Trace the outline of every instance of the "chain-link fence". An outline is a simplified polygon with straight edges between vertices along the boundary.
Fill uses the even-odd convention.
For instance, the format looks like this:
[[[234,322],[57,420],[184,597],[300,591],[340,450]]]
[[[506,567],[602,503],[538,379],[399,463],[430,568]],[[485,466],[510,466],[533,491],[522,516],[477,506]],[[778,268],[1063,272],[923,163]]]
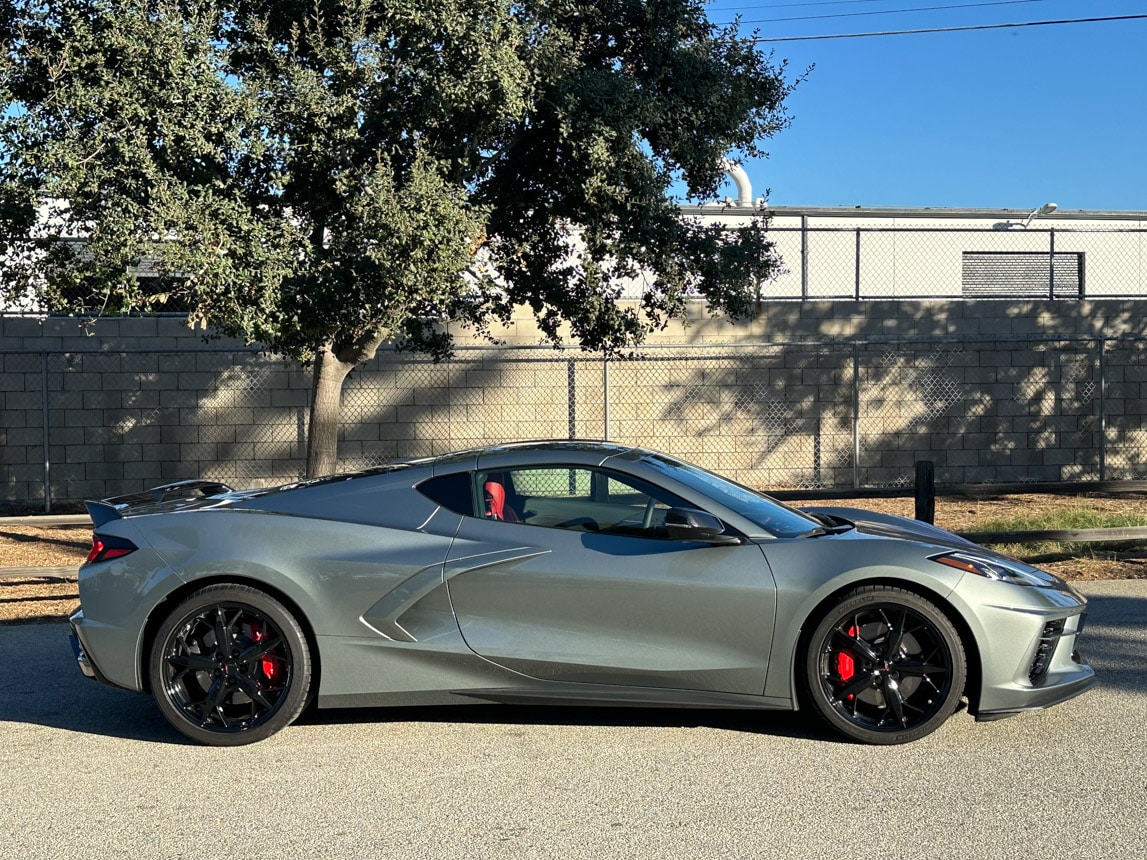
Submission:
[[[849,226],[836,219],[821,219],[798,227],[773,225],[768,232],[783,260],[783,273],[761,287],[762,296],[772,299],[875,299],[879,298],[1052,299],[1122,298],[1147,294],[1147,230],[1138,224],[1080,225],[1023,228],[1019,222],[1001,222],[993,226]]]
[[[523,439],[605,438],[664,450],[760,488],[825,488],[908,486],[917,460],[932,460],[940,483],[996,483],[1147,479],[1147,341],[1116,339],[1012,339],[1005,341],[854,342],[651,348],[635,359],[609,362],[579,352],[523,349],[462,350],[454,360],[437,364],[416,355],[386,353],[351,374],[344,389],[339,469],[349,470],[492,443]],[[0,408],[0,464],[9,505],[52,504],[118,495],[177,480],[204,477],[237,486],[283,483],[304,473],[310,372],[260,353],[205,350],[170,352],[0,352],[0,377],[5,381]]]

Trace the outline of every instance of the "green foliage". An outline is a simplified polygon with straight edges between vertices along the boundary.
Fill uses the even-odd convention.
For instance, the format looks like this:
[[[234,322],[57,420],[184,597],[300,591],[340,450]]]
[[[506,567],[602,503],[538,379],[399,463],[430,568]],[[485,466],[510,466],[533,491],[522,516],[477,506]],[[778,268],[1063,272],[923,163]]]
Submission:
[[[7,108],[0,122],[0,289],[9,299],[31,293],[60,311],[94,315],[183,308],[195,323],[309,360],[325,348],[351,364],[369,357],[382,336],[443,355],[451,348],[442,323],[454,319],[482,331],[523,303],[533,309],[546,336],[558,342],[563,323],[585,348],[627,350],[683,308],[687,295],[704,294],[713,310],[741,314],[776,263],[762,220],[737,233],[701,227],[683,217],[666,190],[682,178],[696,197],[712,196],[721,178],[720,157],[761,154],[761,141],[786,125],[784,69],[731,32],[714,29],[696,0],[217,0],[0,0],[0,97]],[[620,283],[637,278],[644,286],[640,308],[618,306]]]

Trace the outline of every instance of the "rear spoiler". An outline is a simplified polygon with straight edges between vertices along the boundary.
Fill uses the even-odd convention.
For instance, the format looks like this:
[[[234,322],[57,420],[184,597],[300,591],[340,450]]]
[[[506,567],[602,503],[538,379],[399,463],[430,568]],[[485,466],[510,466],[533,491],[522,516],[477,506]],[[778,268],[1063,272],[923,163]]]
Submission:
[[[140,493],[128,494],[97,501],[86,500],[85,504],[93,523],[97,527],[111,520],[122,517],[124,511],[140,505],[162,502],[169,499],[203,497],[233,492],[232,488],[222,482],[193,479],[162,485]]]

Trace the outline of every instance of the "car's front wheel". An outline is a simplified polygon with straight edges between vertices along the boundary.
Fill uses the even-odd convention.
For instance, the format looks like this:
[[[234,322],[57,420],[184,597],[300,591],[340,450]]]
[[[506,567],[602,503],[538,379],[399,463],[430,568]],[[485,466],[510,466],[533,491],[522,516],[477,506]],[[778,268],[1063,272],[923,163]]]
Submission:
[[[292,723],[307,704],[311,681],[311,658],[306,636],[290,611],[274,598],[252,587],[225,584],[209,586],[190,595],[171,612],[158,629],[150,657],[149,672],[151,687],[161,712],[178,731],[201,743],[218,746],[235,746],[262,740]]]
[[[912,592],[895,587],[865,586],[847,594],[825,614],[808,639],[803,678],[807,701],[830,726],[853,740],[876,744],[898,744],[916,740],[936,730],[955,710],[963,692],[966,676],[966,657],[959,634],[947,616],[931,602]]]

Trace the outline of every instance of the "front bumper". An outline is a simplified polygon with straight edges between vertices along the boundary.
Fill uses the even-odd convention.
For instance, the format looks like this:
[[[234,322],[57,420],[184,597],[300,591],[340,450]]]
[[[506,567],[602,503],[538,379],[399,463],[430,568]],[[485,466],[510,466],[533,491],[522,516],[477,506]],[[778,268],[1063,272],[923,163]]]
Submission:
[[[1032,693],[1024,697],[1025,705],[1008,708],[1001,708],[990,710],[980,709],[974,718],[978,721],[988,721],[997,720],[1027,712],[1042,710],[1073,698],[1085,692],[1093,686],[1097,680],[1091,667],[1085,666],[1089,674],[1038,692]]]
[[[1091,688],[1097,680],[1093,669],[1086,664],[1077,647],[1078,636],[1082,630],[1085,613],[1066,619],[1057,619],[1045,623],[1031,660],[1026,685],[1021,678],[1007,689],[996,688],[995,706],[980,708],[976,716],[978,721],[995,720],[1025,712],[1040,710],[1076,697]]]
[[[1073,591],[1011,585],[969,577],[956,590],[973,599],[975,619],[983,628],[975,635],[980,651],[981,682],[978,699],[972,702],[972,712],[978,720],[994,720],[1025,712],[1041,710],[1078,696],[1097,683],[1094,670],[1085,662],[1078,648],[1086,612],[1086,599]]]

